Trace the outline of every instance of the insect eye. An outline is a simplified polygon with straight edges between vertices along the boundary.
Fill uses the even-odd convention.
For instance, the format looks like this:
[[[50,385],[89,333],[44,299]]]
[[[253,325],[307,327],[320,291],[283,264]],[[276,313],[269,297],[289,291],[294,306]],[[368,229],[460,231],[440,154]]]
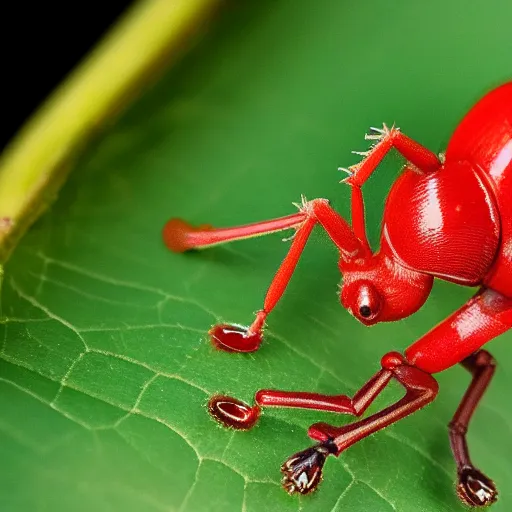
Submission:
[[[355,299],[354,310],[355,316],[361,321],[366,324],[375,323],[378,319],[379,311],[380,313],[381,300],[378,292],[372,284],[368,282],[361,282],[358,286]]]
[[[371,308],[367,305],[364,305],[360,307],[359,312],[361,316],[365,318],[369,318],[372,314]]]

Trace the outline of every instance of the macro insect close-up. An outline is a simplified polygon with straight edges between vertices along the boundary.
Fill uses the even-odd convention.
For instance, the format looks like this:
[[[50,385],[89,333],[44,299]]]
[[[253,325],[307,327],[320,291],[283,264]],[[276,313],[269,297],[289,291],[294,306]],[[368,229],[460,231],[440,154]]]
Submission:
[[[10,134],[0,160],[0,512],[462,512],[470,510],[512,511],[512,211],[512,49],[510,0],[457,0],[336,2],[332,0],[131,0],[119,5],[20,8],[18,17],[5,10],[4,123]]]
[[[438,156],[394,127],[373,128],[364,138],[375,143],[370,150],[359,154],[365,158],[360,163],[341,170],[349,175],[344,181],[352,188],[352,226],[333,210],[326,199],[302,200],[297,214],[234,228],[216,229],[208,225],[195,227],[178,218],[169,220],[163,231],[164,242],[173,252],[184,252],[291,228],[295,230],[290,248],[269,287],[263,306],[250,326],[219,324],[208,332],[216,348],[230,352],[253,352],[259,348],[267,318],[283,295],[314,225],[322,226],[339,251],[339,269],[343,277],[340,294],[341,304],[360,322],[369,326],[381,321],[396,321],[415,313],[427,299],[435,278],[481,289],[466,304],[406,349],[404,353],[390,352],[382,357],[380,370],[351,397],[344,395],[328,395],[304,391],[258,390],[253,407],[227,395],[212,396],[208,411],[220,424],[242,430],[252,428],[259,418],[261,407],[293,407],[361,416],[393,378],[404,387],[405,395],[395,403],[359,421],[341,427],[322,422],[309,426],[308,434],[317,444],[288,458],[281,467],[286,492],[306,494],[316,489],[321,479],[323,465],[328,455],[339,456],[353,444],[427,405],[436,398],[439,386],[433,375],[459,363],[469,372],[470,384],[449,426],[450,441],[457,468],[457,494],[469,506],[489,506],[497,500],[498,493],[492,480],[474,466],[469,454],[466,435],[471,418],[495,371],[496,361],[482,345],[512,328],[512,81],[486,94],[469,112],[457,127],[444,152]],[[397,150],[408,162],[392,187],[385,205],[379,252],[372,253],[366,233],[362,187],[391,148]]]

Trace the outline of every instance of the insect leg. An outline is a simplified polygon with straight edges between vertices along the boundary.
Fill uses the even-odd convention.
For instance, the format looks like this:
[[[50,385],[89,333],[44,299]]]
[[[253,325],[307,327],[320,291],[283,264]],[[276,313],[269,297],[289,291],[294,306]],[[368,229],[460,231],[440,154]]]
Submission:
[[[316,393],[300,392],[280,391],[268,389],[258,391],[255,396],[255,401],[258,406],[265,407],[288,407],[349,414],[357,416],[361,416],[379,394],[386,386],[393,375],[390,370],[382,369],[371,377],[359,391],[351,398],[345,395],[327,395]]]
[[[361,187],[352,186],[351,201],[351,216],[352,226],[354,233],[365,247],[370,252],[370,248],[366,233],[365,210],[364,200]]]
[[[323,227],[340,252],[342,258],[347,259],[361,257],[366,254],[366,249],[354,234],[348,223],[331,207],[326,199],[315,199],[311,201],[303,201],[302,205],[299,205],[302,222],[296,228],[296,232],[289,250],[277,271],[266,293],[262,309],[258,311],[252,324],[247,328],[231,324],[221,324],[213,326],[209,332],[212,343],[219,349],[232,352],[251,352],[258,349],[262,339],[262,331],[267,317],[277,304],[283,295],[296,267],[313,228],[318,223]]]
[[[490,479],[475,468],[470,459],[466,438],[467,429],[472,416],[493,376],[497,364],[490,353],[484,350],[480,350],[463,360],[461,364],[472,374],[472,380],[449,426],[450,442],[457,466],[458,478],[457,491],[461,499],[470,506],[486,506],[496,501],[498,492]]]
[[[222,425],[242,430],[247,430],[253,427],[259,418],[261,407],[267,407],[308,409],[361,416],[384,388],[392,377],[392,371],[382,369],[373,376],[352,398],[346,395],[327,395],[318,393],[265,389],[258,391],[255,395],[255,405],[251,406],[235,398],[223,395],[215,395],[210,399],[208,407],[211,416]]]
[[[176,218],[170,219],[165,225],[162,233],[164,241],[169,249],[174,252],[184,252],[188,250],[200,249],[224,243],[268,234],[290,228],[297,227],[306,219],[307,215],[303,212],[299,212],[294,214],[279,218],[245,225],[227,228],[214,228],[209,225],[202,225],[195,227],[180,219]]]
[[[362,416],[367,409],[395,375],[395,366],[405,365],[403,356],[398,353],[392,352],[385,355],[382,359],[382,369],[376,373],[351,397],[344,395],[328,395],[319,393],[265,389],[259,390],[255,395],[255,406],[250,406],[234,398],[223,395],[214,395],[209,403],[209,411],[216,420],[225,426],[232,427],[244,430],[252,427],[256,422],[262,407],[290,408],[309,409],[358,416]],[[317,434],[321,437],[310,436],[316,439],[324,439],[324,434]],[[326,425],[329,429],[336,428]]]
[[[406,390],[405,396],[394,404],[360,421],[340,427],[333,426],[323,422],[312,425],[307,434],[313,439],[323,441],[332,439],[337,447],[337,456],[353,444],[373,433],[399,420],[425,406],[437,396],[438,385],[433,376],[407,363],[403,358],[399,359],[397,354],[392,353],[388,355],[394,358],[391,364],[384,363],[389,367],[385,368],[391,372],[391,376],[401,384]]]
[[[490,289],[481,288],[468,302],[406,349],[405,354],[408,361],[412,364],[430,373],[440,372],[453,366],[469,357],[492,339],[512,328],[512,299],[504,296]]]
[[[346,221],[330,206],[328,201],[324,199],[316,199],[304,203],[302,211],[306,213],[307,217],[302,226],[298,229],[288,253],[274,277],[265,297],[263,309],[258,312],[255,320],[248,330],[249,333],[260,333],[267,317],[270,312],[281,298],[298,262],[300,256],[313,227],[317,222],[321,225],[338,248],[342,257],[351,258],[363,253],[365,249],[355,235]]]
[[[308,435],[321,443],[293,455],[285,461],[281,469],[284,475],[283,484],[288,493],[300,493],[305,494],[314,490],[320,481],[322,467],[328,454],[339,455],[355,443],[424,407],[436,397],[438,389],[437,381],[430,374],[410,365],[403,357],[396,353],[389,353],[382,360],[383,369],[390,373],[389,381],[392,377],[404,387],[406,392],[404,397],[390,406],[362,420],[339,427],[320,422],[309,427]],[[385,388],[385,383],[379,391]]]
[[[366,138],[370,140],[375,140],[376,144],[367,152],[362,153],[356,152],[358,154],[362,154],[365,158],[358,164],[352,166],[348,169],[350,176],[343,181],[351,185],[361,187],[368,179],[378,166],[389,151],[394,148],[398,151],[412,164],[418,169],[423,172],[432,172],[437,170],[441,165],[441,163],[436,155],[425,147],[402,133],[396,127],[388,128],[385,124],[383,129],[372,129],[374,133],[367,135]]]
[[[297,265],[312,230],[316,223],[316,218],[308,217],[297,231],[294,237],[289,250],[276,273],[268,289],[264,300],[263,309],[258,312],[255,319],[247,331],[249,335],[256,334],[260,334],[265,322],[267,316],[276,305],[281,298],[286,288]]]

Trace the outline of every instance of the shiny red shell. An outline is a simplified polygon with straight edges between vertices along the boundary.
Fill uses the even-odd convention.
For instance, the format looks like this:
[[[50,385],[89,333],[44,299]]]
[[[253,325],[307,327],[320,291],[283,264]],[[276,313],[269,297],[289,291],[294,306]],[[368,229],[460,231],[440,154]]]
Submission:
[[[483,284],[512,299],[512,83],[507,83],[484,96],[466,115],[456,129],[447,148],[442,169],[432,174],[418,173],[412,166],[407,167],[394,184],[387,199],[383,218],[382,245],[406,267],[460,284],[473,286]]]

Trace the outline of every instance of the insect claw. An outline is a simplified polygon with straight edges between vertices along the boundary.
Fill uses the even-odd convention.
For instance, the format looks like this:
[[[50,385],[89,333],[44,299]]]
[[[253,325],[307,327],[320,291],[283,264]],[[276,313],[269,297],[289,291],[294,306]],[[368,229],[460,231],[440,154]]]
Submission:
[[[394,131],[395,132],[400,131],[400,128],[396,127],[394,122],[390,129],[384,122],[382,128],[370,127],[370,133],[365,134],[365,140],[371,140],[380,141],[385,137],[389,135]]]
[[[383,127],[384,128],[370,127],[370,133],[365,134],[365,140],[372,140],[379,141],[389,133],[389,129],[384,122]]]
[[[297,493],[304,494],[308,494],[316,489],[322,478],[322,471],[326,458],[331,454],[336,453],[336,447],[332,441],[328,440],[293,455],[286,460],[281,467],[281,471],[284,476],[281,481],[282,485],[289,494],[293,494]]]

